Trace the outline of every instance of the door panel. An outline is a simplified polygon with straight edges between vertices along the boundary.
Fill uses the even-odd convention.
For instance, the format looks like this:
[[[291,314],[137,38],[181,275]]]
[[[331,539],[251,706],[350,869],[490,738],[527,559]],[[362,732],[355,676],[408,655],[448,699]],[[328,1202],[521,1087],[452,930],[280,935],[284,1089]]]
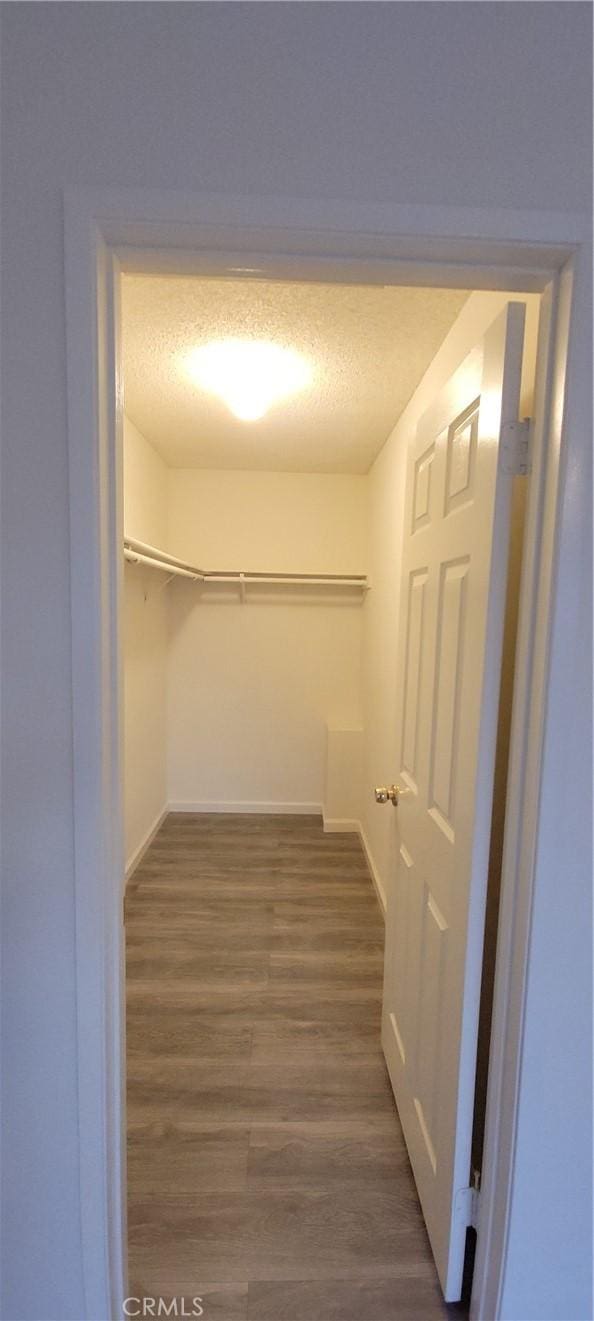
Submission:
[[[460,738],[462,667],[466,627],[467,581],[470,559],[466,557],[441,564],[437,606],[437,638],[433,669],[433,707],[431,719],[431,744],[428,781],[428,806],[430,815],[450,842],[454,842],[454,810],[455,772]]]
[[[425,592],[428,576],[426,566],[412,572],[409,580],[406,659],[403,687],[404,699],[403,718],[402,764],[412,786],[416,784],[415,780],[417,759],[419,715],[419,693],[421,674],[421,661],[423,653],[423,629],[425,609]]]
[[[502,423],[517,420],[525,307],[511,303],[440,393],[421,421],[408,456],[403,538],[402,589],[403,612],[399,656],[402,703],[395,752],[400,785],[408,791],[397,807],[400,847],[398,871],[388,905],[382,1034],[385,1054],[444,1294],[449,1302],[460,1297],[469,1201],[471,1139],[481,965],[509,531],[511,477],[502,470],[499,441]]]

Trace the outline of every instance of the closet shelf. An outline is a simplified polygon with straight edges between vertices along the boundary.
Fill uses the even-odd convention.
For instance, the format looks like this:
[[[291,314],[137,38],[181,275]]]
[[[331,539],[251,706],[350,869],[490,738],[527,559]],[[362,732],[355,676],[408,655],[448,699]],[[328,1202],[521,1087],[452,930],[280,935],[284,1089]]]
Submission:
[[[170,555],[146,543],[130,538],[124,538],[124,557],[128,562],[143,565],[165,573],[171,577],[180,576],[205,584],[237,584],[242,591],[249,585],[323,586],[368,590],[369,584],[366,575],[314,574],[286,574],[257,572],[205,570]]]

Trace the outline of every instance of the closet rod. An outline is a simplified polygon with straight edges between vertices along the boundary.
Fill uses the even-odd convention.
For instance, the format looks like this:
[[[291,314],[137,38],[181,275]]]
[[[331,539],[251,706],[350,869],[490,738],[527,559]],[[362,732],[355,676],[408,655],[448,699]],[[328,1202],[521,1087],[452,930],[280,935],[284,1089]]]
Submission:
[[[202,570],[147,543],[128,537],[124,537],[124,544],[125,550],[131,550],[139,553],[155,561],[164,562],[169,565],[185,570],[195,577],[201,577],[205,575]]]
[[[286,574],[244,573],[237,572],[221,573],[214,571],[208,571],[205,575],[205,581],[215,583],[235,583],[274,585],[321,585],[341,587],[358,587],[364,589],[368,587],[367,578],[358,576],[350,577],[340,575]]]
[[[158,569],[171,575],[183,576],[192,580],[198,581],[202,580],[202,574],[179,566],[173,563],[162,560],[155,557],[145,555],[128,547],[124,547],[124,556],[127,561],[132,563],[143,564],[149,567]]]
[[[311,574],[282,574],[254,572],[203,570],[156,548],[146,543],[130,538],[124,538],[124,556],[127,561],[145,565],[173,575],[179,575],[201,583],[236,584],[243,588],[246,585],[285,585],[347,587],[368,590],[368,579],[363,575]]]

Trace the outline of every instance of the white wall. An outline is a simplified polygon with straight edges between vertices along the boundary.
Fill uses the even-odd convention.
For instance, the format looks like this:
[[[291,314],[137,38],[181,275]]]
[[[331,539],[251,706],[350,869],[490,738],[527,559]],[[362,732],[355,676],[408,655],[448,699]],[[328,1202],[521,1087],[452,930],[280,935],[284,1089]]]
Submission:
[[[177,579],[167,585],[152,570],[126,565],[124,611],[126,858],[131,864],[167,803],[175,807],[319,811],[324,799],[327,721],[347,729],[360,725],[362,598],[359,592],[322,589],[250,589],[243,605],[236,587],[201,590],[197,584]],[[126,533],[207,568],[284,572],[364,574],[367,560],[367,478],[356,476],[170,469],[127,419],[124,432],[124,520]]]
[[[123,433],[123,480],[124,530],[125,536],[162,548],[166,545],[168,530],[167,503],[167,485],[168,469],[160,455],[125,414]]]
[[[233,569],[287,573],[366,573],[367,533],[366,477],[353,475],[244,471],[212,471],[168,468],[170,552],[208,569]]]
[[[85,1314],[81,1263],[75,1005],[69,561],[62,193],[64,186],[120,184],[254,195],[341,198],[347,210],[351,201],[574,209],[590,205],[589,152],[590,7],[584,4],[140,5],[3,5],[2,300],[3,568],[3,1033],[10,1064],[3,1078],[4,1315],[12,1321],[40,1318],[80,1321]],[[589,560],[589,442],[586,431],[572,449],[564,508],[567,527],[559,573],[562,608],[556,618],[546,766],[552,786],[559,786],[558,736],[571,728],[573,760],[589,761],[583,692],[563,665],[567,637],[573,639],[585,611],[575,595],[576,563]],[[583,817],[560,814],[553,800],[549,820],[555,827],[555,850],[550,868],[543,848],[537,891],[545,925],[550,884],[558,895],[558,854],[583,859],[589,852]],[[550,963],[530,1009],[532,1023],[555,1014],[558,1070],[575,1064],[574,1040],[563,1055],[568,1012],[559,1017],[558,989],[575,990],[573,959],[561,970]],[[572,902],[553,922],[568,949],[585,931],[581,905]],[[529,1107],[533,1131],[556,1120],[542,1087]],[[567,1148],[566,1187],[571,1190],[574,1152],[559,1124],[555,1136],[559,1160]],[[548,942],[538,929],[534,938],[543,952]]]
[[[323,589],[248,589],[246,604],[240,604],[237,587],[201,592],[197,585],[180,581],[171,585],[168,699],[168,800],[177,806],[261,804],[265,808],[319,809],[323,801],[327,720],[348,728],[360,722],[360,670],[362,627],[361,594]],[[229,472],[169,469],[169,551],[205,568],[299,573],[365,573],[367,554],[367,481],[366,477],[256,472]]]
[[[123,625],[124,715],[124,821],[126,871],[131,867],[165,809],[167,801],[166,768],[166,700],[168,641],[167,597],[164,590],[164,578],[147,568],[126,563],[124,571]],[[124,528],[125,535],[164,548],[167,540],[167,469],[160,456],[129,420],[125,417],[123,443],[124,477]]]
[[[375,803],[372,792],[374,784],[392,781],[398,775],[396,737],[399,714],[398,640],[402,524],[407,447],[415,435],[417,423],[439,389],[493,321],[510,296],[502,293],[479,292],[471,294],[369,473],[369,513],[370,538],[369,573],[373,586],[365,604],[363,671],[364,782],[361,818],[367,845],[383,892],[388,900],[395,874],[398,853],[397,814]],[[524,416],[530,414],[538,322],[538,297],[528,297],[521,403]]]

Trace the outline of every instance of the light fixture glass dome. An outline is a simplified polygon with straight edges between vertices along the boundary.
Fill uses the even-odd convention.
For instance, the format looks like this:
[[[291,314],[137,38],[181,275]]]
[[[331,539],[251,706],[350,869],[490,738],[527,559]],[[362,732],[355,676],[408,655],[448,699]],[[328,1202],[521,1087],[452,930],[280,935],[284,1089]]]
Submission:
[[[272,342],[256,340],[227,339],[208,343],[193,350],[186,356],[186,367],[190,375],[201,388],[220,397],[235,417],[243,421],[254,421],[264,416],[273,405],[305,388],[312,380],[312,369],[303,357],[294,351]]]

